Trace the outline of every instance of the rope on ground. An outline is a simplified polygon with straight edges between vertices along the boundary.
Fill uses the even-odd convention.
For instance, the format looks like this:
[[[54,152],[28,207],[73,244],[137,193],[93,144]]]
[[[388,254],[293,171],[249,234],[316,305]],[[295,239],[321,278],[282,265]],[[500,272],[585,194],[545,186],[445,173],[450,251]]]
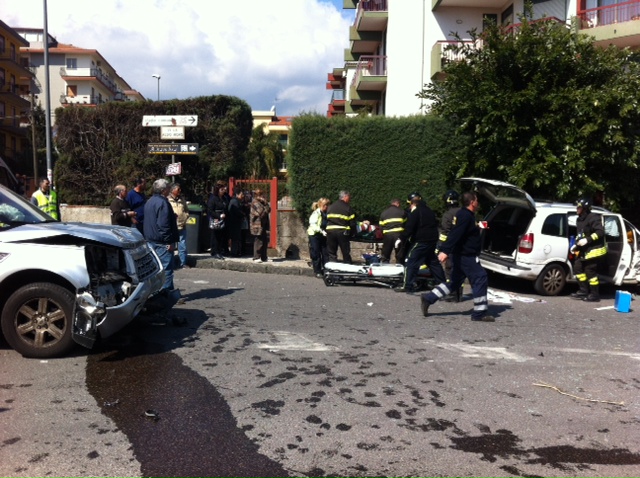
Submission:
[[[591,399],[577,396],[563,391],[557,387],[543,382],[538,383],[533,383],[534,386],[549,388],[554,390],[561,394],[580,400],[591,402],[611,404],[613,405],[624,406],[624,402],[618,402],[603,400]]]

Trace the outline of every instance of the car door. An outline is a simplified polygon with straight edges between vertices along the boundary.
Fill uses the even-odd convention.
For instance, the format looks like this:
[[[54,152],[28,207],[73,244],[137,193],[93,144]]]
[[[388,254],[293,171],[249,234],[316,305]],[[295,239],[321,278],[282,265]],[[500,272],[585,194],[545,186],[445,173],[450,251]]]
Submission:
[[[629,267],[628,267],[624,276],[621,280],[625,282],[637,283],[640,278],[640,253],[639,249],[640,245],[640,231],[635,226],[625,219],[623,217],[623,225],[626,231],[626,244],[625,248],[628,247],[628,253],[630,257]]]
[[[607,252],[603,267],[599,272],[606,277],[606,279],[617,285],[621,284],[631,265],[632,254],[627,239],[626,229],[623,223],[623,219],[620,215],[611,213],[603,213],[602,216],[605,235],[605,239],[607,246]]]

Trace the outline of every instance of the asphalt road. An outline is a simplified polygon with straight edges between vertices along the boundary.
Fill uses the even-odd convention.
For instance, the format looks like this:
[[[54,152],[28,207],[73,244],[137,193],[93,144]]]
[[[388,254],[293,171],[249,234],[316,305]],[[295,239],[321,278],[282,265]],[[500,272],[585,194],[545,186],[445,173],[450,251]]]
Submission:
[[[463,303],[436,303],[429,318],[421,317],[418,296],[399,294],[383,287],[360,284],[328,287],[313,277],[202,269],[178,270],[175,280],[186,300],[175,308],[172,315],[186,322],[181,326],[154,325],[158,318],[149,315],[92,351],[79,350],[74,357],[45,361],[23,359],[4,345],[0,350],[0,476],[640,476],[640,378],[639,321],[637,312],[624,314],[613,311],[612,290],[601,304],[580,303],[567,297],[542,298],[531,294],[530,285],[506,281],[493,285],[491,312],[498,317],[495,323],[471,323],[469,288]]]

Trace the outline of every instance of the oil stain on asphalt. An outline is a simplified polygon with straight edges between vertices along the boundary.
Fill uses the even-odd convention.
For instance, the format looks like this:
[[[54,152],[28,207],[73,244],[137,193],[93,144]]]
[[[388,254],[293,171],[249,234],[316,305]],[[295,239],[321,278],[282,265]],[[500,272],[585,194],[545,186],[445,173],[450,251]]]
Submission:
[[[118,430],[127,435],[144,476],[259,476],[284,477],[289,475],[281,465],[259,453],[258,448],[238,427],[225,400],[208,381],[184,365],[179,357],[159,346],[134,339],[133,343],[115,350],[105,350],[89,356],[86,377],[88,390],[102,408],[102,412],[114,422]]]

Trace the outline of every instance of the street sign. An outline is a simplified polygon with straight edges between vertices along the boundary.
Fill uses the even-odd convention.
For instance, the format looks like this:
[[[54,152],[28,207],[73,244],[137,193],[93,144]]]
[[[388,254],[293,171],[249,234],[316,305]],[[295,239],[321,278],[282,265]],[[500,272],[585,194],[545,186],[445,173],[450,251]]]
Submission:
[[[177,162],[175,163],[171,163],[167,165],[166,170],[166,176],[173,176],[181,174],[182,170],[181,166],[181,162]]]
[[[198,120],[198,115],[175,116],[163,115],[154,115],[152,116],[143,116],[142,125],[144,127],[176,126],[188,126],[190,127],[197,126]]]
[[[174,140],[181,140],[185,139],[185,131],[184,126],[161,126],[161,139]]]
[[[193,155],[198,154],[199,150],[199,143],[148,143],[148,154],[180,154],[185,155],[189,154]]]

